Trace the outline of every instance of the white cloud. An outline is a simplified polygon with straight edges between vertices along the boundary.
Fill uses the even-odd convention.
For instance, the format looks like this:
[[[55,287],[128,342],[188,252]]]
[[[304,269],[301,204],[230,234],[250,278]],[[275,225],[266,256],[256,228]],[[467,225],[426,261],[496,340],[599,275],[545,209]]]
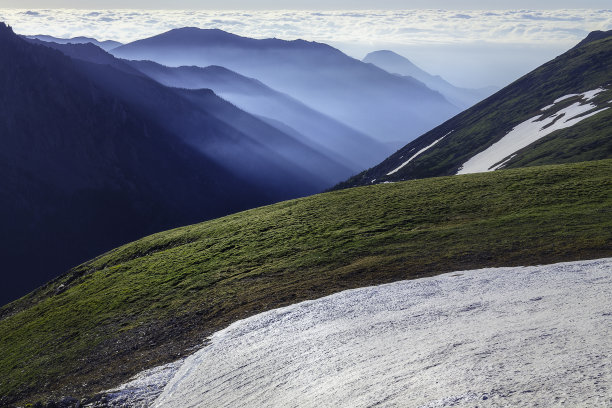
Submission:
[[[13,26],[17,32],[24,34],[46,34],[60,36],[88,35],[101,39],[109,39],[126,42],[160,33],[168,29],[186,26],[224,29],[238,34],[257,38],[274,37],[289,39],[301,38],[326,42],[421,44],[450,44],[481,41],[491,42],[518,43],[546,42],[551,43],[575,43],[588,31],[612,29],[612,10],[535,10],[467,11],[421,10],[391,11],[387,10],[365,11],[248,11],[106,10],[99,11],[62,9],[48,10],[30,10],[0,9],[0,18]]]
[[[503,85],[525,73],[579,42],[590,30],[612,30],[612,10],[460,10],[437,10],[303,11],[289,10],[263,11],[183,10],[148,10],[0,9],[0,20],[8,23],[20,34],[46,34],[60,37],[87,36],[103,40],[116,40],[124,43],[158,34],[174,28],[189,26],[204,28],[218,28],[240,35],[257,38],[303,39],[328,43],[357,58],[361,58],[368,52],[384,48],[396,51],[410,58],[427,70],[463,86]]]

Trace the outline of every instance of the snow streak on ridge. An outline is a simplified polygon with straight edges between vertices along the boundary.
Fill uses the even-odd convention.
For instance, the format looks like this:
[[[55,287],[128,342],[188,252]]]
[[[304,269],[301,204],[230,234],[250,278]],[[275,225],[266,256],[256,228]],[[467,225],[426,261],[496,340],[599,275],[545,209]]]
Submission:
[[[429,145],[420,150],[406,161],[398,167],[387,174],[387,176],[389,176],[395,173],[401,169],[409,163],[415,158],[435,145],[447,136],[453,132],[452,130],[446,134]]]

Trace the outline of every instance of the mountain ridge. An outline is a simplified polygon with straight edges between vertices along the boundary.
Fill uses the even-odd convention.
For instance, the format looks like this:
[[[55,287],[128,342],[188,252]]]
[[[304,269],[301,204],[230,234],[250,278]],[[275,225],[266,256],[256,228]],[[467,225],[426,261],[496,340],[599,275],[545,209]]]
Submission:
[[[535,129],[526,133],[531,137],[539,134],[540,138],[525,146],[508,150],[504,162],[496,163],[504,168],[610,158],[612,154],[612,140],[609,136],[612,126],[612,73],[610,69],[612,58],[612,31],[608,31],[602,38],[582,43],[524,76],[478,104],[419,137],[376,166],[340,184],[336,188],[408,179],[456,174],[467,161],[479,154],[484,154],[509,135],[516,136],[530,125]],[[573,116],[578,115],[577,120],[567,122],[572,125],[547,134],[551,124],[561,125]],[[597,112],[597,116],[589,117],[584,115],[590,112]],[[535,128],[539,122],[543,128]]]
[[[196,65],[201,67],[220,65],[247,77],[256,78],[273,89],[288,94],[315,110],[322,112],[340,122],[382,142],[400,143],[435,125],[460,111],[439,93],[430,89],[416,79],[397,77],[379,68],[350,57],[328,45],[303,41],[288,41],[276,39],[251,39],[215,30],[190,29],[186,30],[174,30],[118,47],[110,51],[117,57],[132,60],[150,60],[171,67]],[[209,40],[206,36],[220,36],[227,41],[219,43]]]
[[[168,86],[196,89],[203,87],[213,89],[218,95],[246,111],[266,119],[271,119],[282,123],[300,134],[300,139],[316,148],[322,148],[339,161],[357,172],[383,158],[388,152],[387,148],[364,134],[346,126],[323,113],[314,110],[289,95],[279,92],[267,86],[257,79],[249,78],[223,67],[218,66],[198,67],[194,66],[166,67],[151,61],[130,61],[128,64],[161,83]]]
[[[39,35],[31,35],[23,36],[24,38],[33,39],[39,40],[47,42],[52,42],[60,44],[85,44],[90,43],[95,45],[107,51],[117,47],[123,45],[123,44],[117,41],[107,40],[103,41],[99,41],[96,39],[82,36],[69,38],[60,38],[48,35],[37,34]]]

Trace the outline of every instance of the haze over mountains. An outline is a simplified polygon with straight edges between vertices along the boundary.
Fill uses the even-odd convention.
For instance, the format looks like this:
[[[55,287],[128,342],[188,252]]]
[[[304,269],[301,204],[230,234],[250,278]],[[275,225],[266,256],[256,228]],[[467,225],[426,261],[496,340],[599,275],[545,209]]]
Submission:
[[[458,108],[446,100],[440,93],[433,91],[415,79],[398,77],[379,68],[351,58],[334,48],[324,44],[299,40],[289,41],[274,39],[259,40],[238,36],[219,30],[209,30],[194,28],[183,28],[173,30],[150,38],[136,41],[111,50],[115,56],[132,60],[150,60],[169,66],[202,66],[219,65],[246,76],[256,78],[276,90],[291,95],[312,108],[325,113],[333,118],[374,138],[396,147],[420,134],[459,112]]]
[[[314,193],[329,187],[331,179],[350,175],[351,170],[265,122],[239,109],[206,90],[190,91],[167,88],[128,66],[125,70],[106,64],[98,64],[69,58],[45,46],[30,44],[2,25],[0,29],[0,47],[5,58],[0,61],[2,118],[0,164],[5,175],[0,182],[3,238],[8,241],[0,249],[6,268],[23,272],[10,275],[2,290],[3,303],[16,297],[91,256],[148,233],[285,199]],[[86,50],[94,45],[79,45]]]
[[[215,93],[244,110],[259,116],[273,125],[297,137],[305,143],[325,152],[335,159],[349,167],[352,171],[357,172],[364,168],[375,164],[390,153],[390,149],[383,144],[364,134],[341,123],[328,116],[309,107],[288,95],[275,91],[257,80],[243,76],[220,66],[210,66],[203,68],[194,66],[168,67],[149,61],[129,61],[130,65],[152,78],[165,85],[190,89],[205,88],[213,89]]]
[[[362,61],[373,64],[391,73],[414,78],[420,81],[431,89],[439,92],[452,103],[463,109],[467,108],[482,100],[496,91],[495,87],[486,87],[478,89],[470,89],[457,87],[451,84],[438,75],[432,75],[426,72],[414,64],[406,58],[390,50],[380,50],[368,54]]]
[[[343,167],[322,169],[314,168],[326,180],[341,180],[349,172],[356,173],[380,161],[392,152],[384,144],[342,124],[328,116],[309,108],[295,99],[272,89],[257,80],[245,77],[223,67],[211,66],[203,68],[195,66],[169,67],[149,61],[133,61],[118,59],[93,44],[67,44],[29,40],[58,50],[70,57],[99,64],[110,65],[122,71],[137,75],[143,74],[166,86],[189,89],[211,89],[219,96],[246,111],[257,116],[263,121],[340,163]]]

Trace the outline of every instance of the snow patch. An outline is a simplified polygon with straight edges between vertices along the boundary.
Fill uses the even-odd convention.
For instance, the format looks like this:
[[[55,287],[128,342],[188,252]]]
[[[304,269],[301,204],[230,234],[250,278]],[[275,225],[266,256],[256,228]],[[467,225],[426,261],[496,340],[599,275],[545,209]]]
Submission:
[[[353,290],[263,313],[235,323],[211,336],[209,345],[187,358],[156,401],[153,407],[271,407],[290,406],[311,407],[330,406],[339,407],[400,406],[430,407],[475,406],[480,401],[487,406],[612,406],[612,296],[612,258],[598,260],[529,267],[495,268],[458,272],[427,278]]]
[[[577,96],[581,95],[579,94],[570,94],[563,96],[554,100],[553,105],[564,100]]]
[[[181,359],[168,364],[144,371],[135,376],[128,382],[114,389],[108,390],[104,392],[107,401],[105,406],[111,408],[117,407],[144,408],[149,408],[162,392],[167,383],[170,381],[182,365],[185,359]]]
[[[605,89],[603,88],[597,88],[597,89],[585,92],[582,94],[581,94],[583,98],[587,101],[589,101],[594,98],[594,97],[600,93],[605,91]]]
[[[541,111],[545,111],[553,107],[554,106],[556,105],[554,104],[550,104],[552,105],[548,105],[540,109]]]
[[[544,115],[537,115],[518,125],[498,141],[483,151],[472,157],[459,168],[457,174],[465,174],[497,170],[501,165],[495,166],[496,163],[509,161],[509,156],[524,148],[554,131],[570,127],[609,108],[605,107],[597,110],[597,106],[591,103],[576,102],[569,106],[548,117],[543,118]],[[605,89],[599,88],[579,94],[572,94],[556,99],[555,103],[573,96],[581,96],[588,101]]]
[[[516,154],[513,154],[504,160],[500,163],[490,168],[491,171],[497,170],[501,168],[510,161],[510,160],[516,156]]]
[[[427,146],[420,150],[412,156],[406,161],[398,167],[387,174],[387,176],[389,176],[397,172],[409,163],[415,158],[421,154],[435,145],[451,133],[453,132],[452,130],[440,138],[436,140],[431,144]]]

